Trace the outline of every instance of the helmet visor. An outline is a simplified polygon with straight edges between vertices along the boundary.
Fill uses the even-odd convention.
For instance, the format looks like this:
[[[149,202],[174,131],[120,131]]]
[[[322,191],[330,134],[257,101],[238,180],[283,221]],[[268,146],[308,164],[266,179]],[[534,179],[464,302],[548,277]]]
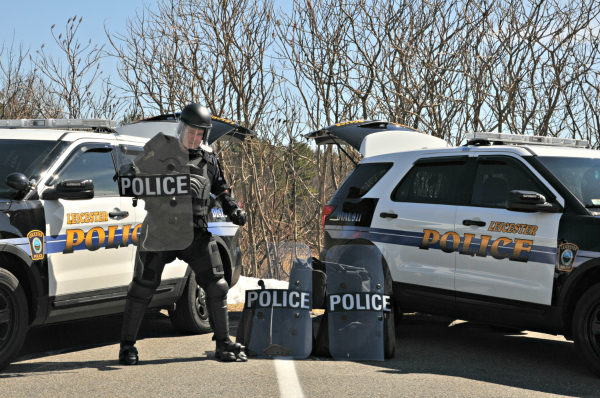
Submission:
[[[200,147],[203,141],[206,134],[207,130],[206,128],[201,128],[188,125],[184,123],[179,123],[177,134],[182,145],[189,149],[196,149]]]

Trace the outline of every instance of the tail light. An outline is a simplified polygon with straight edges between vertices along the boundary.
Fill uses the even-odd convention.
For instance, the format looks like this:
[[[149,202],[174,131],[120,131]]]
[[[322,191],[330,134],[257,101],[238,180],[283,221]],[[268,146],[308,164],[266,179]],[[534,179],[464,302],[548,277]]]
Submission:
[[[330,205],[326,205],[325,207],[324,205],[322,216],[322,227],[324,230],[325,221],[328,215],[329,216],[334,211],[335,207],[336,206]]]

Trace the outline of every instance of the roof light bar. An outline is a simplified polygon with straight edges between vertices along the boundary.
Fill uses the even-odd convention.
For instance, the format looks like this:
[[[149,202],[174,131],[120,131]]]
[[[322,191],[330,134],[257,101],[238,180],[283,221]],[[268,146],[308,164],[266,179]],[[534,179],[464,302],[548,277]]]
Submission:
[[[97,128],[114,129],[118,125],[117,121],[101,119],[13,119],[11,120],[0,120],[0,128],[34,128],[38,129],[42,128],[55,129],[99,129]]]
[[[520,144],[539,145],[564,146],[582,148],[590,147],[589,141],[585,140],[577,139],[553,137],[513,134],[490,132],[477,132],[466,134],[467,144],[476,141],[501,142],[505,144]]]

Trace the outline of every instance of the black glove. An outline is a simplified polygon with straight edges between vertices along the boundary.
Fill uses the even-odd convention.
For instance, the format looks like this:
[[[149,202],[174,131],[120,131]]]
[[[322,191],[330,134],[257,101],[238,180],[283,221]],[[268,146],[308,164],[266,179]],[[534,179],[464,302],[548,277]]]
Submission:
[[[232,222],[237,225],[242,226],[246,223],[247,216],[245,211],[239,208],[237,208],[231,212],[229,216],[230,217]]]
[[[119,170],[118,175],[121,176],[134,176],[138,174],[138,170],[137,169],[133,163],[127,163],[129,164],[122,165]]]

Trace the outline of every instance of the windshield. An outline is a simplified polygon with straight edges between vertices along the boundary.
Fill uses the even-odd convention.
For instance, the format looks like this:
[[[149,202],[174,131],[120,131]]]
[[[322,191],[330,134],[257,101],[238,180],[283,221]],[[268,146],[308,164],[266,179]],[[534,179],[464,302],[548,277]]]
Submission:
[[[38,179],[43,171],[49,166],[51,159],[55,159],[57,155],[68,143],[52,141],[32,140],[0,140],[0,199],[12,199],[16,198],[17,191],[11,188],[6,185],[6,177],[13,172],[19,172],[24,174],[30,179]]]
[[[540,161],[588,208],[600,208],[600,158],[583,158],[561,157],[539,157]]]

